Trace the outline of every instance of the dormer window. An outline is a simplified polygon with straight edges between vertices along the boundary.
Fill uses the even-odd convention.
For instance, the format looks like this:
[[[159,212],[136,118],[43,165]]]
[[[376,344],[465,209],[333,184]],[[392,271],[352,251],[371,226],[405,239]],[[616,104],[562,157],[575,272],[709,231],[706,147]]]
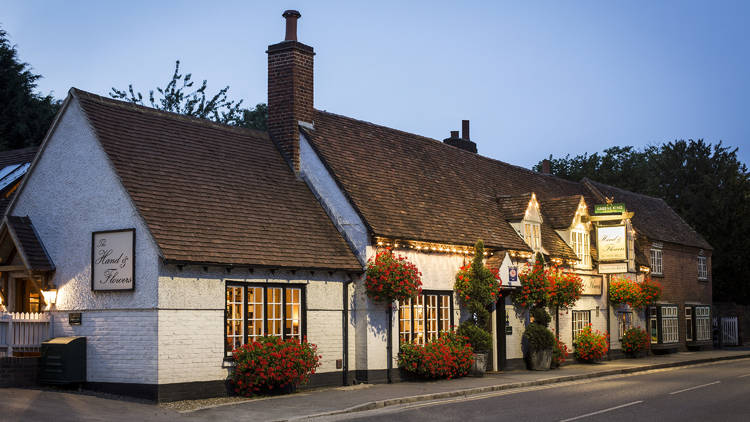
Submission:
[[[524,239],[529,246],[535,251],[538,251],[541,247],[540,223],[524,222]]]
[[[573,230],[571,233],[571,243],[578,258],[578,267],[591,267],[590,246],[589,232],[582,230]]]

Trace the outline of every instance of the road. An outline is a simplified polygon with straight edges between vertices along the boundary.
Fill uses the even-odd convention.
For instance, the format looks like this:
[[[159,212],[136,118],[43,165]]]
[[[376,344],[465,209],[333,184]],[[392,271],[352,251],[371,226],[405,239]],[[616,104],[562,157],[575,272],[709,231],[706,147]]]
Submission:
[[[360,413],[324,418],[320,420],[390,421],[397,420],[431,421],[496,421],[501,420],[524,421],[624,421],[631,422],[641,420],[666,421],[750,421],[750,359],[643,373],[498,392],[464,398],[455,398],[390,407]]]

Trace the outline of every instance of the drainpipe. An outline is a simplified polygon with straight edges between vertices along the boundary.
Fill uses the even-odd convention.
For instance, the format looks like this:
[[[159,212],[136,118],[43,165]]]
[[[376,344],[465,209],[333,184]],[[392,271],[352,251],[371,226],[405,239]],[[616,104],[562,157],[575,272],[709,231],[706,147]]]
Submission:
[[[611,332],[610,309],[610,305],[608,297],[608,294],[610,286],[610,275],[603,275],[606,279],[606,283],[607,289],[605,299],[606,306],[605,307],[606,311],[607,331],[610,335],[609,345],[607,354],[608,360],[611,360],[611,336],[612,330]]]
[[[386,317],[388,321],[387,328],[387,383],[392,383],[391,375],[392,365],[392,308],[392,302],[387,305],[386,310]]]
[[[342,297],[343,310],[342,315],[342,329],[343,343],[342,358],[343,356],[342,369],[343,385],[348,385],[348,372],[349,350],[349,342],[348,337],[349,331],[348,327],[349,323],[349,305],[348,290],[349,286],[353,281],[350,273],[348,281],[347,279],[343,284]]]

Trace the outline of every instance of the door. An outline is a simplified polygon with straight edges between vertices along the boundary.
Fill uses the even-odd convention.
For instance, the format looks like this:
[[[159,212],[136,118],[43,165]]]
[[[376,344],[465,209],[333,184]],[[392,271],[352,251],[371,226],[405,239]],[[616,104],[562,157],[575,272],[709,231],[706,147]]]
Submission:
[[[507,356],[506,355],[507,329],[510,327],[506,307],[505,309],[504,300],[503,303],[496,307],[495,313],[496,317],[496,325],[497,333],[496,338],[497,338],[495,350],[496,350],[497,371],[502,371],[505,369]]]

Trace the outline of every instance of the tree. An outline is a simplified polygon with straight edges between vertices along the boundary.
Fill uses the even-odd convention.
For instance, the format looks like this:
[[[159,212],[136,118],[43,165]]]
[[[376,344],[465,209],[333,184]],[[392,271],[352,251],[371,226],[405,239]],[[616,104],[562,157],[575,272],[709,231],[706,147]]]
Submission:
[[[60,102],[56,100],[50,95],[44,96],[34,91],[37,86],[36,82],[42,76],[32,73],[29,65],[19,60],[17,51],[15,46],[11,45],[4,30],[0,29],[0,151],[33,146],[40,144],[60,106]]]
[[[744,255],[746,250],[750,249],[750,175],[746,166],[737,159],[737,148],[724,147],[721,142],[713,145],[700,140],[674,141],[638,150],[632,147],[615,147],[604,150],[602,154],[596,153],[554,159],[550,155],[551,173],[570,180],[579,180],[584,177],[632,191],[661,198],[714,247],[712,258],[713,288],[714,299],[718,301],[733,301],[746,304],[750,303],[750,283],[745,282],[750,271],[750,261]],[[534,167],[538,172],[541,168],[541,162]]]
[[[173,112],[193,117],[211,120],[219,123],[262,130],[266,130],[267,112],[267,105],[259,102],[254,109],[242,108],[243,100],[235,101],[228,98],[229,85],[212,95],[207,94],[207,80],[203,80],[199,87],[194,89],[194,83],[191,73],[180,74],[180,61],[176,60],[175,69],[171,79],[164,88],[158,87],[154,90],[149,90],[148,101],[151,107],[161,110]],[[135,91],[131,83],[125,91],[113,87],[109,95],[113,98],[125,100],[135,104],[144,105],[144,97],[142,93]]]

